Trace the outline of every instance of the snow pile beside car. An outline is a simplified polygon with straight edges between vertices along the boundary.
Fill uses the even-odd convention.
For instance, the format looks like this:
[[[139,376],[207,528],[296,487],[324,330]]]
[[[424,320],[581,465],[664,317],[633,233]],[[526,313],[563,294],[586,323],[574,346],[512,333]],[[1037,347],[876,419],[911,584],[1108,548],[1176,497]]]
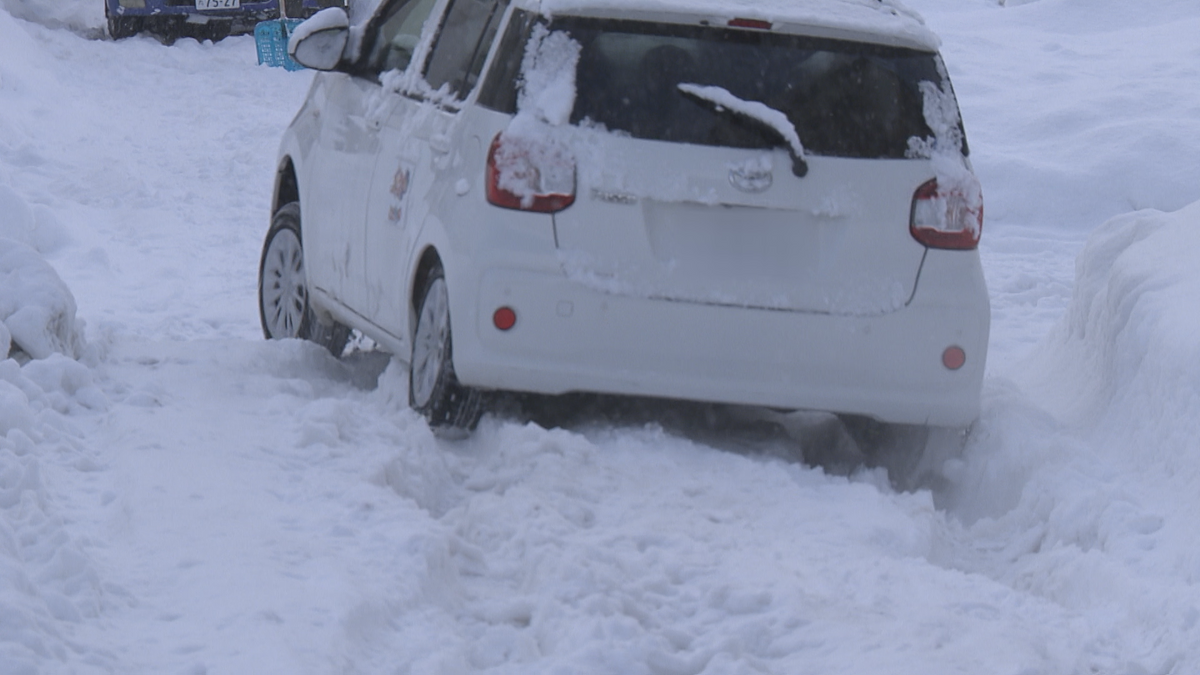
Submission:
[[[80,355],[84,343],[75,318],[75,301],[69,290],[50,266],[30,247],[10,239],[0,239],[0,352],[9,355],[17,349],[36,359],[43,359],[57,353],[74,358]]]
[[[65,414],[83,407],[104,407],[105,399],[93,382],[90,369],[57,353],[49,359],[31,362],[22,368],[12,359],[0,361],[0,673],[45,673],[52,664],[95,665],[97,672],[110,672],[111,656],[82,646],[76,634],[98,618],[120,591],[102,584],[95,565],[81,542],[70,534],[62,495],[73,494],[82,500],[91,496],[86,486],[100,468],[91,449],[86,448]]]
[[[989,385],[985,410],[957,487],[956,512],[970,523],[981,517],[1006,515],[1020,503],[1042,513],[1061,507],[1066,485],[1082,474],[1102,477],[1113,489],[1101,501],[1127,500],[1137,490],[1132,477],[1154,476],[1139,504],[1167,500],[1176,492],[1194,500],[1200,493],[1200,321],[1200,264],[1200,201],[1173,213],[1143,210],[1115,217],[1096,229],[1077,259],[1073,296],[1066,315],[1023,363],[1015,383],[995,378]],[[1104,509],[1084,508],[1082,521],[1064,513],[1068,530],[1095,530]],[[1106,478],[1128,473],[1130,478],[1117,481]],[[1091,449],[1083,453],[1080,441]]]
[[[944,503],[970,533],[961,547],[951,544],[944,555],[948,565],[991,577],[1087,617],[1089,635],[1108,636],[1086,647],[1089,670],[1096,672],[1171,672],[1193,649],[1200,593],[1189,580],[1196,576],[1195,513],[1200,510],[1200,323],[1196,309],[1200,296],[1200,205],[1199,201],[1172,214],[1148,209],[1113,218],[1095,230],[1077,259],[1074,293],[1066,316],[1025,361],[1015,382],[993,377],[985,392],[984,413],[961,464],[950,467],[953,487]]]
[[[1094,231],[1077,261],[1074,295],[1068,315],[1054,333],[1040,358],[1045,361],[1051,408],[1072,423],[1097,427],[1097,437],[1107,439],[1107,444],[1129,444],[1141,461],[1156,460],[1172,464],[1187,462],[1189,474],[1200,477],[1200,456],[1195,453],[1200,432],[1200,213],[1200,201],[1170,214],[1148,209],[1116,217]]]
[[[108,405],[89,368],[74,359],[84,350],[72,293],[34,247],[5,236],[31,232],[32,213],[12,192],[0,185],[0,325],[0,673],[40,673],[52,663],[90,663],[102,671],[110,658],[102,652],[83,653],[72,633],[98,617],[112,593],[102,587],[94,566],[83,547],[72,537],[62,515],[61,494],[84,496],[76,491],[99,466],[67,416],[86,409],[105,409]],[[10,352],[27,362],[22,367]]]
[[[1100,476],[1113,490],[1103,498],[1109,502],[1131,499],[1145,507],[1160,501],[1166,511],[1178,510],[1180,494],[1200,508],[1200,337],[1200,265],[1200,201],[1173,213],[1145,209],[1113,218],[1092,233],[1076,262],[1076,276],[1071,304],[1063,319],[1024,363],[1017,383],[993,381],[970,467],[971,477],[959,487],[967,496],[960,512],[967,520],[1005,513],[1020,501],[1041,510],[1049,509],[1079,473]],[[1070,522],[1070,530],[1095,529],[1104,509],[1087,508],[1080,512],[1085,518]],[[1023,424],[1008,425],[991,438],[989,417],[1008,418],[1021,416]],[[1087,452],[1065,446],[1082,442],[1090,448]],[[1147,480],[1139,497],[1134,480]],[[1119,481],[1108,477],[1128,475]]]
[[[0,8],[17,18],[41,24],[53,28],[65,28],[77,32],[89,32],[104,29],[103,2],[83,0],[0,0]]]
[[[13,237],[33,238],[36,228],[36,220],[31,209],[10,189],[0,185],[0,356],[8,356],[18,350],[35,359],[44,359],[56,353],[75,358],[81,355],[84,342],[76,317],[76,305],[73,295],[54,270],[33,247]]]

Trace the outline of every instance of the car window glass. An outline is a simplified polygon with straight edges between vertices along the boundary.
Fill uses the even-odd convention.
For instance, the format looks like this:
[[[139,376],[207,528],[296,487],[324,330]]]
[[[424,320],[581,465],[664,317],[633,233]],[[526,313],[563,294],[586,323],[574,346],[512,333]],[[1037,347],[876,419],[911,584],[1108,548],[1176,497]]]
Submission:
[[[806,151],[817,155],[870,158],[906,158],[910,140],[928,138],[932,133],[925,120],[921,82],[930,82],[950,93],[937,54],[912,49],[775,33],[645,22],[557,16],[547,24],[550,31],[564,31],[582,47],[576,75],[576,99],[570,122],[594,125],[638,138],[703,145],[750,148],[778,146],[778,137],[744,116],[684,94],[679,84],[720,87],[740,100],[758,102],[785,114],[795,128]],[[515,11],[494,66],[478,102],[503,112],[515,112],[521,58],[530,33],[529,21],[519,21]]]
[[[489,48],[494,39],[500,19],[507,4],[507,0],[452,0],[430,57],[425,76],[427,82],[435,90],[446,84],[450,93],[461,98],[474,87],[478,79]]]
[[[536,15],[517,9],[513,11],[504,34],[497,49],[489,75],[485,78],[477,100],[479,104],[497,111],[512,114],[516,113],[518,89],[517,84],[525,48],[536,20]]]
[[[422,28],[436,0],[408,0],[395,3],[386,9],[382,22],[378,24],[373,37],[371,50],[368,56],[365,69],[372,74],[377,75],[390,70],[398,69],[402,70],[408,66],[419,41]]]

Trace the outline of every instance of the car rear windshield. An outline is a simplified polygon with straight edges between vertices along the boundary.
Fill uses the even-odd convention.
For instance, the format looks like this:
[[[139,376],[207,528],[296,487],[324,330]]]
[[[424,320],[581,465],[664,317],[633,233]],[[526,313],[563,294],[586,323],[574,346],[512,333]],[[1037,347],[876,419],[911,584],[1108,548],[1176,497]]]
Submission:
[[[781,145],[779,133],[728,108],[681,91],[678,84],[722,88],[740,100],[761,103],[788,116],[808,154],[856,158],[905,158],[911,138],[931,138],[933,134],[925,120],[921,82],[930,82],[946,93],[951,90],[937,53],[865,43],[783,34],[759,30],[559,16],[550,21],[518,11],[510,22],[491,75],[481,92],[479,103],[504,112],[515,113],[522,57],[534,24],[543,23],[551,31],[565,31],[581,48],[576,74],[576,96],[571,122],[597,125],[641,139],[743,148],[767,148]]]

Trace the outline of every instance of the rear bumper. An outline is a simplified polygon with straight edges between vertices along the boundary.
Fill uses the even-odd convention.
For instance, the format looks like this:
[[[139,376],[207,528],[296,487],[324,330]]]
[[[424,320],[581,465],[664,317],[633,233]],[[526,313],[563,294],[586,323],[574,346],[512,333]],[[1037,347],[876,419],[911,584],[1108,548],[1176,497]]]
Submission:
[[[215,19],[238,20],[245,22],[253,22],[279,17],[279,0],[268,0],[264,2],[251,2],[243,0],[238,9],[214,10],[197,10],[195,0],[145,0],[141,2],[134,0],[107,0],[107,9],[110,16],[135,17],[207,17]]]
[[[615,295],[573,282],[560,273],[492,266],[479,276],[450,277],[452,314],[455,318],[454,362],[459,379],[476,387],[555,394],[577,391],[660,397],[866,415],[888,422],[964,426],[978,418],[990,319],[987,292],[976,253],[930,251],[922,268],[918,290],[909,305],[892,313],[865,317],[727,307]],[[942,352],[949,346],[959,346],[968,354],[965,366],[953,372],[942,365]],[[517,323],[510,331],[494,328],[492,313],[503,305],[516,310]]]

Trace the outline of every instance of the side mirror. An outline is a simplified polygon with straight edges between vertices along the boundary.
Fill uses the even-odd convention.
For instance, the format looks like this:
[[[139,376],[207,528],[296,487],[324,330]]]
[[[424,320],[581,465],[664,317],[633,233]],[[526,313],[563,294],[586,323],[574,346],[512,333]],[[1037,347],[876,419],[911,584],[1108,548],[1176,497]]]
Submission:
[[[328,71],[336,69],[342,63],[342,57],[349,39],[349,20],[345,10],[339,7],[331,7],[318,12],[302,23],[292,32],[288,44],[288,53],[298,64],[317,70]]]

